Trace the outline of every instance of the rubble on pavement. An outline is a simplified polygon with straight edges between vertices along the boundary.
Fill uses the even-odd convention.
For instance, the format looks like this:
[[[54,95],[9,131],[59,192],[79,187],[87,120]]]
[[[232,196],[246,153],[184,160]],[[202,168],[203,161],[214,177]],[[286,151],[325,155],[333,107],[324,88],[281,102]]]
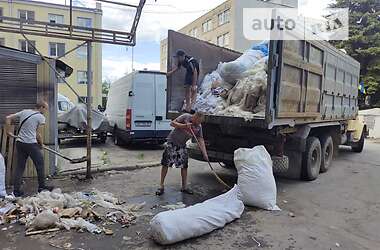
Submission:
[[[18,223],[26,226],[26,236],[51,232],[62,229],[70,230],[74,229],[82,231],[87,231],[91,233],[98,234],[103,232],[107,235],[112,235],[112,230],[105,228],[99,224],[104,223],[113,224],[117,223],[124,227],[133,225],[139,216],[147,215],[141,211],[146,203],[125,205],[120,202],[119,199],[109,192],[101,192],[95,189],[90,192],[75,192],[70,194],[64,193],[59,189],[55,189],[52,191],[44,191],[30,197],[0,201],[0,224],[11,224]]]

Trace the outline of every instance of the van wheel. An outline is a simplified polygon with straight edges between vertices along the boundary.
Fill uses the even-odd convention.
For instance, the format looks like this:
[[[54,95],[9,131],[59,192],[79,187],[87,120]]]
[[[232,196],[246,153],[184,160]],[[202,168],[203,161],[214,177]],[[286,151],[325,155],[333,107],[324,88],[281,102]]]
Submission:
[[[322,151],[321,162],[320,172],[322,173],[327,172],[331,164],[333,159],[334,147],[333,140],[331,136],[327,135],[322,137],[320,143],[321,141],[321,147]]]
[[[122,141],[118,135],[116,127],[113,132],[113,138],[114,144],[118,146],[122,146],[123,145]]]
[[[303,178],[308,181],[310,181],[315,180],[318,176],[320,171],[321,163],[321,158],[322,154],[321,145],[319,139],[315,137],[308,137],[306,143],[306,150],[303,154]]]
[[[365,136],[364,135],[364,129],[363,132],[362,132],[360,140],[352,145],[351,148],[353,152],[360,153],[363,151],[364,145]]]

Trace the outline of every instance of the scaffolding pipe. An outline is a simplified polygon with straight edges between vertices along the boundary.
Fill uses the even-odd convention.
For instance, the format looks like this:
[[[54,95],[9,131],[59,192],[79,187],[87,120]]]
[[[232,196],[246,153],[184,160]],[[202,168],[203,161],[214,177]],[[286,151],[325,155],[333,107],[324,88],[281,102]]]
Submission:
[[[91,178],[91,154],[92,134],[92,105],[91,107],[92,101],[92,45],[91,41],[88,41],[87,44],[87,165],[86,178],[89,179]]]

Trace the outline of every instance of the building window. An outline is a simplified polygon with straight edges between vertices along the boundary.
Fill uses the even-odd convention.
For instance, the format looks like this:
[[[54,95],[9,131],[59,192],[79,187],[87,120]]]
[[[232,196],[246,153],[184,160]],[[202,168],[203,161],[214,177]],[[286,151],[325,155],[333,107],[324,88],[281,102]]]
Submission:
[[[83,45],[76,50],[78,56],[81,57],[87,57],[87,44],[85,44]]]
[[[196,38],[198,37],[198,28],[194,28],[189,31],[189,35]]]
[[[77,80],[78,84],[87,84],[87,71],[77,71]]]
[[[3,16],[3,8],[0,7],[0,16]],[[1,18],[0,20],[0,23],[3,22]]]
[[[35,41],[32,41],[28,42],[25,40],[19,40],[19,49],[22,51],[31,53],[35,53],[35,48],[34,50],[35,45]]]
[[[64,24],[64,17],[63,15],[49,14],[48,13],[48,18],[50,23],[59,24]]]
[[[5,38],[0,38],[0,46],[5,46]]]
[[[213,27],[212,26],[212,20],[210,19],[208,20],[202,24],[203,33],[204,32],[206,32],[211,31]]]
[[[23,20],[27,20],[34,21],[35,19],[35,15],[34,11],[22,10],[18,10],[18,17]]]
[[[90,18],[78,17],[77,20],[77,25],[81,27],[85,27],[90,28],[92,27],[92,19]]]
[[[63,43],[56,43],[50,42],[49,45],[49,56],[56,57],[60,57],[64,55],[65,53],[65,44]]]
[[[217,45],[222,47],[226,47],[229,46],[229,33],[226,33],[222,35],[217,37]]]
[[[221,25],[222,25],[229,22],[230,20],[230,11],[229,9],[222,12],[223,13],[218,14],[218,24]]]

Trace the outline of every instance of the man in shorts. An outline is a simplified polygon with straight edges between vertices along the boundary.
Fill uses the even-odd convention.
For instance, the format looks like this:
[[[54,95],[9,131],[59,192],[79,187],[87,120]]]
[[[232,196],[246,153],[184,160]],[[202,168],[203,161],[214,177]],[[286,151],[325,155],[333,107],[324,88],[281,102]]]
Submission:
[[[193,137],[192,131],[197,138],[200,144],[200,148],[202,152],[204,159],[208,161],[208,157],[203,136],[202,128],[201,124],[204,120],[204,116],[201,112],[197,112],[192,115],[187,113],[180,116],[178,118],[171,122],[171,126],[175,128],[172,130],[167,139],[167,143],[164,150],[161,162],[162,166],[161,173],[161,177],[160,188],[157,190],[156,195],[160,195],[164,194],[164,183],[168,170],[168,168],[173,166],[181,169],[182,185],[181,192],[188,194],[194,194],[191,190],[187,188],[187,179],[188,157],[188,153],[186,147],[186,142]]]
[[[189,56],[182,50],[178,50],[175,55],[176,61],[176,67],[172,70],[167,73],[167,76],[170,76],[180,68],[183,67],[186,69],[185,82],[184,80],[185,90],[185,101],[186,105],[184,110],[181,111],[189,113],[195,113],[192,109],[193,104],[194,104],[197,92],[197,86],[199,74],[199,64],[197,60],[193,57]]]

